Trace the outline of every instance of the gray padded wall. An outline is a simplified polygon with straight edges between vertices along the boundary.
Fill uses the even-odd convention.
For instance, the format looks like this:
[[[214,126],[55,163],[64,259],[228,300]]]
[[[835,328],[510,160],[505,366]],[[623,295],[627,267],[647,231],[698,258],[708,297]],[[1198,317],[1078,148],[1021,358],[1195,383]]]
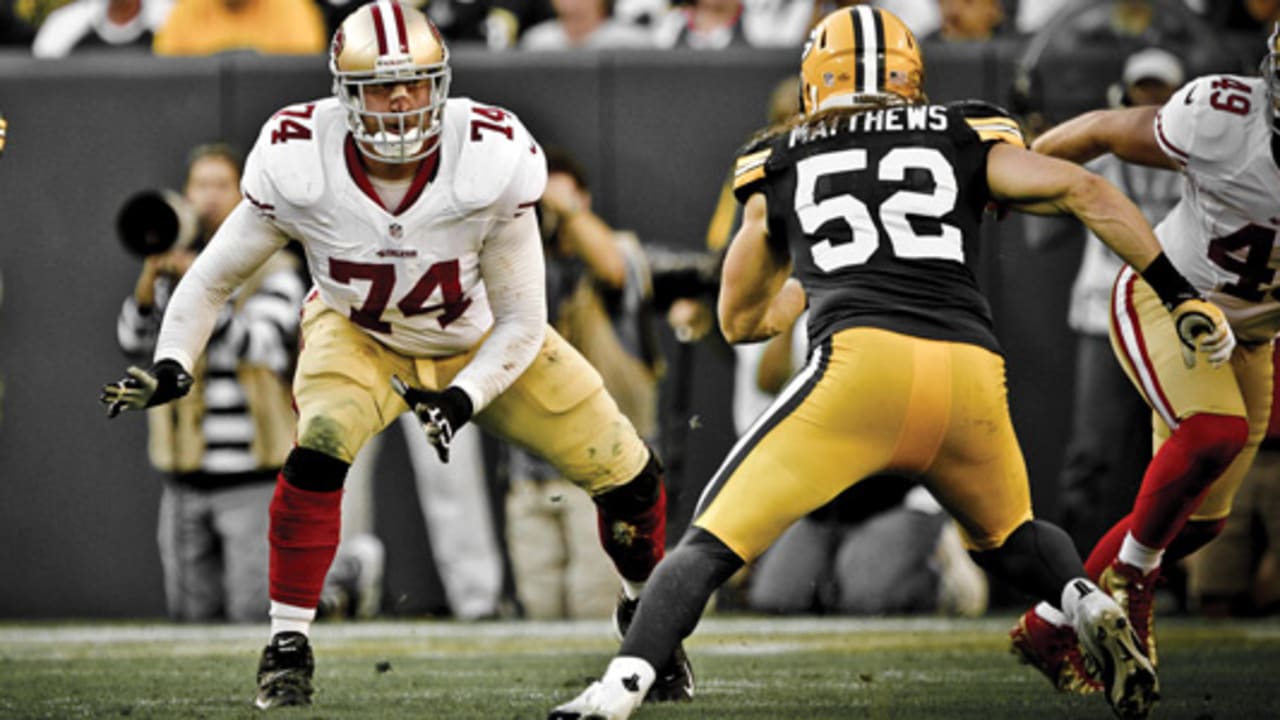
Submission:
[[[135,57],[87,57],[40,63],[18,56],[0,54],[0,110],[9,120],[9,148],[0,160],[0,267],[5,289],[0,314],[0,372],[4,380],[0,450],[0,617],[157,616],[164,612],[154,535],[159,476],[145,461],[145,422],[137,415],[107,422],[95,399],[102,382],[117,377],[125,364],[113,337],[120,300],[131,288],[139,265],[119,248],[112,229],[116,208],[134,190],[179,184],[186,151],[192,144],[222,137],[248,148],[263,121],[282,105],[328,94],[329,80],[322,58],[262,58],[250,56],[159,61]],[[796,64],[794,52],[561,55],[498,55],[461,51],[455,54],[454,93],[513,109],[545,145],[567,145],[581,158],[593,180],[598,211],[617,226],[636,229],[644,241],[697,250],[735,148],[762,122],[769,90]],[[1075,266],[1069,251],[1033,256],[1023,248],[1016,220],[992,225],[980,275],[989,284],[1010,355],[1012,402],[1037,487],[1053,482],[1066,423],[1071,341],[1065,330],[1063,300]],[[689,431],[686,464],[673,478],[676,529],[685,523],[697,493],[733,441],[729,418],[730,363],[714,343],[693,350],[690,410],[701,422]],[[972,48],[928,47],[930,95],[941,102],[971,94],[1003,103],[1007,47]],[[401,450],[379,468],[407,474]],[[388,548],[417,562],[424,548]],[[430,588],[431,584],[397,578],[393,568],[387,582]],[[380,512],[379,519],[403,524],[414,519]],[[421,540],[421,529],[392,534]],[[664,345],[675,358],[669,332]]]

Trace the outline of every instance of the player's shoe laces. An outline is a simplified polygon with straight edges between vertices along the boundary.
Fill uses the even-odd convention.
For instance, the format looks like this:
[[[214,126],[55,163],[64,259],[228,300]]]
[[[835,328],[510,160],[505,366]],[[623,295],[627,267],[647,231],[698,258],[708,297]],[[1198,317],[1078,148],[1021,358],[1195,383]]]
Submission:
[[[262,653],[257,676],[258,689],[254,704],[261,709],[286,706],[310,706],[313,689],[311,682],[314,670],[314,659],[307,637],[298,632],[282,632],[274,635]]]
[[[1089,694],[1102,690],[1102,684],[1090,674],[1075,631],[1072,627],[1055,625],[1042,618],[1032,609],[1025,612],[1010,632],[1012,652],[1019,656],[1021,661],[1035,668],[1047,677],[1058,691],[1076,694]]]
[[[690,702],[694,695],[695,686],[693,669],[681,642],[676,648],[669,663],[664,667],[657,669],[656,678],[644,700],[651,702]],[[624,594],[620,594],[613,616],[614,628],[620,639],[624,637],[633,619],[639,603],[639,599],[629,599]]]
[[[1159,697],[1159,684],[1154,667],[1146,656],[1139,639],[1123,610],[1111,598],[1100,592],[1094,592],[1081,598],[1074,620],[1076,632],[1095,673],[1102,681],[1106,698],[1117,716],[1125,720],[1145,720]]]
[[[1156,584],[1160,576],[1160,567],[1156,568],[1145,574],[1137,567],[1116,559],[1101,574],[1098,585],[1114,599],[1127,615],[1153,667],[1157,665],[1156,641],[1154,631],[1154,593]]]

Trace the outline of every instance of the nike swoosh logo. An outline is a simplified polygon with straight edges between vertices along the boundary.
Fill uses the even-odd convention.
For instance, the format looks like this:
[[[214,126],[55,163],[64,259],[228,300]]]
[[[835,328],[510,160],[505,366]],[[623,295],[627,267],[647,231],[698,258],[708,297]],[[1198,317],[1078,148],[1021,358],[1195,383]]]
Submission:
[[[1184,105],[1191,105],[1194,99],[1194,95],[1196,88],[1194,87],[1189,89],[1184,99]]]

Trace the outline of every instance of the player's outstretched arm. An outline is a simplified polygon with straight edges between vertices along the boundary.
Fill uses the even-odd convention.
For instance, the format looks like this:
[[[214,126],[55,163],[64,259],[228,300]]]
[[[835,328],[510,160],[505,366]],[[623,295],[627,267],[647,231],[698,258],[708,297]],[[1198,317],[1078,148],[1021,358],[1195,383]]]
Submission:
[[[1160,148],[1155,136],[1155,119],[1160,106],[1147,105],[1139,107],[1092,111],[1075,117],[1056,126],[1038,137],[1032,145],[1032,151],[1078,163],[1085,163],[1105,153],[1112,153],[1124,161],[1155,167],[1177,170],[1180,166]]]
[[[1230,358],[1236,340],[1221,310],[1201,297],[1164,254],[1150,226],[1136,205],[1107,180],[1076,165],[1027,151],[1008,144],[997,144],[989,151],[987,167],[988,186],[993,197],[1008,203],[1015,209],[1038,214],[1071,213],[1130,265],[1139,271],[1172,314],[1181,341],[1188,352],[1183,355],[1189,367],[1194,364],[1196,351],[1205,354],[1215,366]]]
[[[103,386],[100,399],[108,407],[108,417],[114,417],[124,410],[140,410],[174,400],[186,394],[192,383],[191,370],[207,342],[222,306],[233,291],[285,243],[285,239],[243,202],[230,215],[179,282],[165,313],[154,356],[154,362],[149,368],[129,367],[124,378]]]
[[[749,198],[744,207],[742,224],[731,243],[725,256],[718,306],[718,316],[725,339],[732,344],[765,340],[792,326],[805,307],[805,294],[799,282],[790,277],[792,266],[789,259],[784,260],[770,247],[767,225],[767,203],[762,193],[756,193]]]

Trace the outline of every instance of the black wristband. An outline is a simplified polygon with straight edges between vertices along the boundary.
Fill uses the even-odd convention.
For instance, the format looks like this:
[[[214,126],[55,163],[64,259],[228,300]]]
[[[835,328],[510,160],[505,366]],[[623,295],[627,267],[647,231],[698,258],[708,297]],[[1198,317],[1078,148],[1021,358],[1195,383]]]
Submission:
[[[157,381],[157,387],[147,406],[158,405],[186,395],[194,380],[181,366],[177,361],[166,358],[154,363],[148,371]]]
[[[469,420],[473,413],[473,404],[468,394],[463,390],[455,386],[448,386],[440,395],[439,406],[449,420],[455,431]]]
[[[1185,300],[1200,298],[1201,295],[1174,266],[1165,253],[1161,252],[1141,273],[1142,277],[1160,298],[1165,307],[1170,310]]]

